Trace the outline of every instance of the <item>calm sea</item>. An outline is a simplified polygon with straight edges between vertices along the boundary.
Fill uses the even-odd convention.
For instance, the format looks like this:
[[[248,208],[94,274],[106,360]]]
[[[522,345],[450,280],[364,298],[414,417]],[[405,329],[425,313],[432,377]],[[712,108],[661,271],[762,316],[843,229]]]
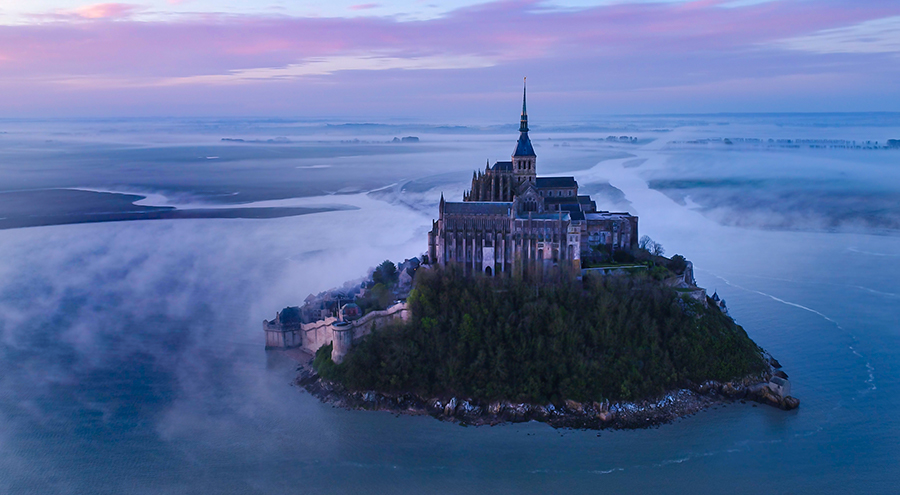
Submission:
[[[533,128],[540,173],[573,175],[603,208],[638,213],[641,231],[694,262],[699,283],[725,298],[732,316],[785,367],[802,407],[790,412],[740,402],[718,407],[658,428],[634,431],[559,431],[539,423],[472,428],[419,417],[341,410],[322,404],[291,384],[296,364],[283,355],[263,351],[262,320],[309,295],[359,277],[386,257],[398,261],[422,253],[439,197],[458,198],[484,159],[503,160],[514,146],[515,126],[458,128],[454,134],[430,126],[326,126],[278,121],[182,121],[0,122],[0,271],[0,492],[5,493],[623,493],[895,493],[900,479],[900,234],[900,150],[836,147],[823,141],[860,142],[900,138],[900,115],[625,117],[577,126]],[[147,212],[174,208],[205,211],[201,218],[142,220]],[[420,144],[385,144],[394,136],[419,135]],[[637,142],[612,142],[608,135],[638,137]]]

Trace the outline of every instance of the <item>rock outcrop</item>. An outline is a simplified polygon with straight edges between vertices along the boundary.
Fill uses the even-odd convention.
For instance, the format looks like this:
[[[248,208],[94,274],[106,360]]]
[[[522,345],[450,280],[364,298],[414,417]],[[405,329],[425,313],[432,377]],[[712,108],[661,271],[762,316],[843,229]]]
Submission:
[[[373,391],[349,391],[339,384],[322,379],[312,369],[301,366],[295,383],[324,402],[351,409],[379,410],[412,415],[430,415],[441,420],[471,425],[494,425],[509,422],[541,421],[552,426],[585,429],[625,429],[644,428],[663,424],[697,412],[715,404],[740,400],[751,400],[788,410],[799,408],[799,399],[790,396],[780,397],[769,386],[772,373],[746,377],[742,380],[726,382],[709,381],[669,392],[656,398],[633,402],[578,402],[566,399],[562,404],[535,404],[500,401],[485,403],[470,398],[452,397],[423,398],[413,393],[390,394]]]

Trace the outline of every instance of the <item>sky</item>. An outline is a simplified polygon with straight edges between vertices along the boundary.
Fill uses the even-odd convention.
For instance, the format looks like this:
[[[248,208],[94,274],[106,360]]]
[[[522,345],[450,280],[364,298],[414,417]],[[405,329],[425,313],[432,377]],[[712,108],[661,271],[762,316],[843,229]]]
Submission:
[[[476,0],[408,0],[396,2],[357,0],[298,1],[278,0],[138,0],[120,3],[93,3],[76,0],[0,0],[0,118],[84,117],[242,116],[439,122],[516,121],[523,76],[528,76],[529,113],[550,122],[624,114],[669,113],[900,111],[900,3],[895,0],[754,0],[638,1],[538,0],[485,2]]]

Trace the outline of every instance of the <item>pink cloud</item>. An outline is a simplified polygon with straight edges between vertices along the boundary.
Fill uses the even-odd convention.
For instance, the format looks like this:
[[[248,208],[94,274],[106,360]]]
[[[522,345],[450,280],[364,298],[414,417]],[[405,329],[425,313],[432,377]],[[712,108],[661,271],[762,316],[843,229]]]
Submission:
[[[74,9],[73,13],[77,16],[87,19],[94,19],[127,18],[137,11],[143,9],[137,5],[118,3],[100,3],[96,4],[87,5]]]
[[[379,5],[381,4],[373,3],[364,3],[366,4],[362,4],[354,5],[349,7],[350,10],[357,11],[373,9],[381,6]]]
[[[820,55],[794,53],[775,46],[777,41],[900,14],[900,6],[892,1],[846,2],[800,2],[781,0],[738,7],[724,7],[722,1],[702,0],[685,4],[669,3],[616,4],[575,11],[546,9],[539,0],[495,2],[457,10],[441,18],[403,22],[385,17],[315,18],[210,15],[181,17],[168,21],[133,21],[126,18],[138,8],[129,4],[99,4],[86,7],[79,22],[59,21],[20,26],[0,26],[0,86],[24,93],[62,82],[70,93],[121,81],[121,87],[150,87],[162,80],[185,78],[211,86],[222,80],[212,77],[270,68],[285,68],[317,59],[344,60],[354,57],[384,57],[392,61],[384,67],[409,67],[397,59],[444,58],[474,69],[450,70],[438,60],[421,65],[442,68],[440,75],[406,73],[405,78],[441,94],[485,91],[465,72],[475,70],[517,79],[524,73],[552,81],[554,92],[617,91],[673,87],[709,87],[719,81],[750,81],[757,77],[788,77],[797,73],[810,77],[842,67],[854,74],[871,66],[862,58],[823,61]],[[357,64],[357,69],[329,76],[349,91],[359,91],[358,81],[369,80],[378,64]],[[183,103],[187,90],[168,87],[155,93]],[[282,84],[294,74],[310,74],[316,71],[272,71]],[[394,80],[384,88],[396,88]],[[118,22],[101,22],[114,17]],[[248,94],[239,97],[256,100]]]
[[[694,50],[721,51],[755,49],[760,44],[900,13],[900,6],[877,2],[871,6],[779,1],[736,8],[724,8],[704,0],[690,3],[690,10],[679,4],[617,4],[574,12],[537,10],[538,2],[497,2],[459,10],[441,18],[403,23],[389,18],[296,18],[248,16],[196,16],[168,22],[130,22],[76,24],[60,22],[26,26],[0,26],[0,45],[15,64],[5,69],[23,75],[55,71],[72,74],[120,73],[139,76],[153,74],[163,77],[287,65],[305,58],[366,52],[409,57],[436,54],[485,56],[500,62],[557,57],[587,57],[624,54],[655,56],[661,53],[689,53]],[[97,4],[78,9],[82,16],[92,20],[127,16],[138,8],[132,4]]]

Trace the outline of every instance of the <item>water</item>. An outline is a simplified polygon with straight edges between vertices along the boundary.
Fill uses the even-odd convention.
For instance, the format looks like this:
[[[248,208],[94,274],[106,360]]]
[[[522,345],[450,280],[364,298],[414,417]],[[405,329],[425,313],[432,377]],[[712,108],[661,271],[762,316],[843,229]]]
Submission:
[[[458,198],[472,172],[485,158],[504,159],[515,139],[494,130],[449,134],[427,129],[387,129],[359,138],[373,141],[417,133],[422,148],[366,151],[325,129],[230,124],[227,134],[209,123],[161,122],[142,131],[137,123],[2,123],[0,184],[23,195],[0,214],[20,219],[50,211],[75,217],[86,214],[82,203],[48,203],[46,189],[63,187],[140,193],[156,206],[217,208],[341,206],[333,211],[268,218],[216,218],[86,223],[0,230],[0,493],[288,493],[639,492],[740,493],[853,492],[892,493],[900,475],[898,318],[900,314],[900,237],[890,227],[895,211],[882,207],[879,224],[829,221],[840,200],[821,191],[841,189],[842,171],[852,178],[854,192],[896,194],[899,151],[763,150],[668,146],[668,141],[707,137],[803,137],[883,140],[900,135],[900,120],[890,115],[857,115],[848,127],[841,116],[741,116],[640,118],[534,133],[541,174],[573,172],[583,189],[624,192],[599,196],[599,207],[632,210],[641,216],[641,231],[696,263],[698,283],[724,296],[735,319],[785,366],[802,407],[790,412],[736,402],[656,428],[636,431],[559,431],[538,423],[466,428],[427,418],[334,409],[291,386],[295,364],[282,354],[264,352],[261,320],[313,293],[358,277],[386,257],[396,260],[421,254],[440,193]],[[765,222],[762,205],[733,198],[771,197],[757,184],[797,177],[792,195],[818,199],[793,203],[802,213],[775,228]],[[282,137],[306,141],[276,154],[261,145],[233,160],[213,165],[205,157],[185,158],[185,146],[225,156],[220,137]],[[717,188],[680,205],[681,192],[651,190],[647,181],[687,177],[741,179],[738,192]],[[597,139],[611,134],[641,137],[638,145],[612,144]],[[144,159],[121,158],[122,141],[132,150],[153,149]],[[55,150],[43,149],[49,128],[55,133]],[[89,154],[58,152],[88,146]],[[815,163],[828,164],[829,173],[819,173]],[[95,211],[103,197],[87,201]]]

